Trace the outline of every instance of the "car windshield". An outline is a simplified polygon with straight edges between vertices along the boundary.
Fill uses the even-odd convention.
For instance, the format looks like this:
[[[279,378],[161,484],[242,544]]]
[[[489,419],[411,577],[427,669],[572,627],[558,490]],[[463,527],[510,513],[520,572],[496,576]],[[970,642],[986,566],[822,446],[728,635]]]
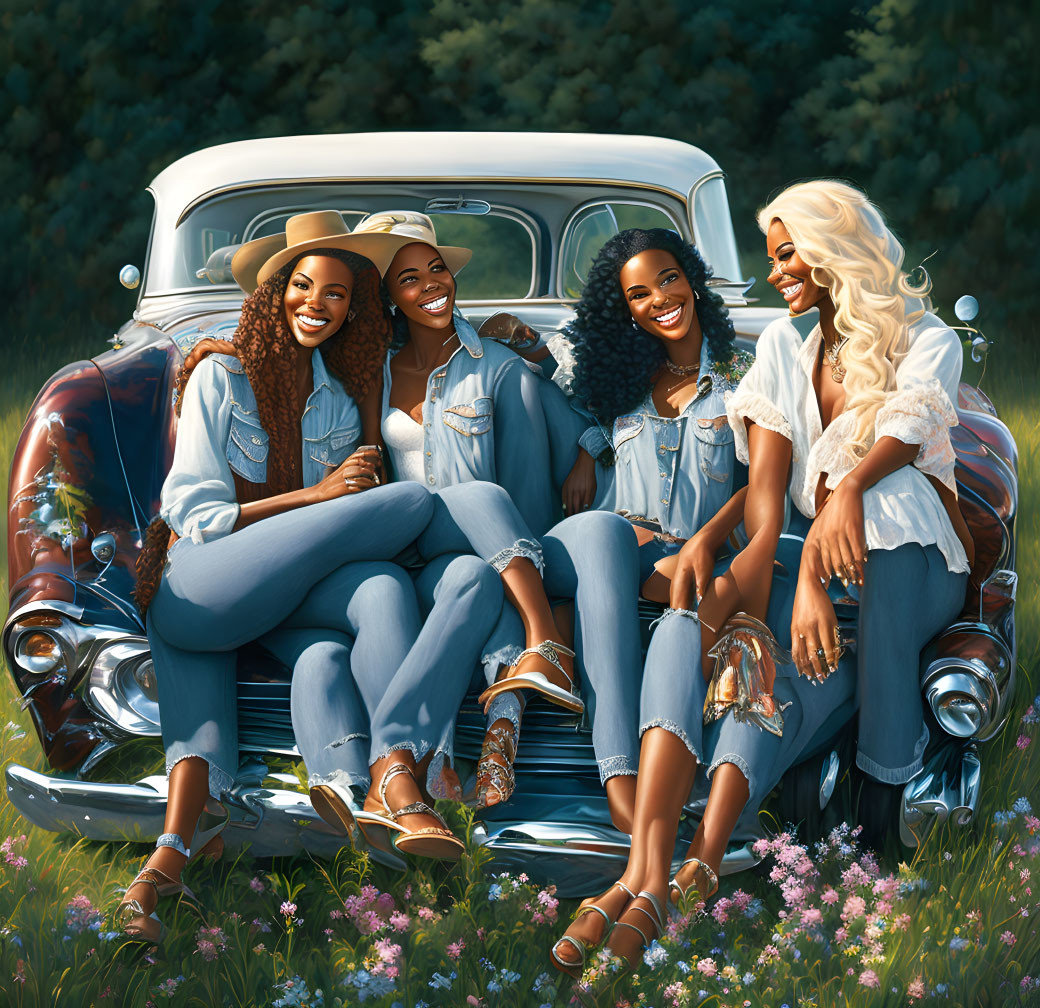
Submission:
[[[430,214],[434,222],[439,243],[472,248],[475,256],[458,277],[459,299],[522,298],[532,295],[535,283],[536,229],[529,217],[506,205],[484,201],[464,201],[464,212],[445,212],[437,207],[459,203],[457,190],[431,207],[431,196],[418,196],[398,190],[325,185],[309,187],[258,187],[213,198],[193,209],[177,226],[173,242],[153,240],[146,275],[146,295],[191,289],[235,286],[230,267],[231,255],[244,242],[285,231],[286,220],[295,214],[322,209],[339,210],[350,229],[369,213],[382,210],[415,210]]]

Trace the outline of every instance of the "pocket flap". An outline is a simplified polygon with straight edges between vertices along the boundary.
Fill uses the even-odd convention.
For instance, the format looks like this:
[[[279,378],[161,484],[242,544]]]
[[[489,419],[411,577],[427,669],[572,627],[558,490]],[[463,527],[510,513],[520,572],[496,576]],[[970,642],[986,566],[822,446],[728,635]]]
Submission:
[[[256,462],[265,462],[268,454],[269,446],[268,434],[260,427],[245,420],[241,417],[233,413],[231,423],[229,439],[249,460]]]

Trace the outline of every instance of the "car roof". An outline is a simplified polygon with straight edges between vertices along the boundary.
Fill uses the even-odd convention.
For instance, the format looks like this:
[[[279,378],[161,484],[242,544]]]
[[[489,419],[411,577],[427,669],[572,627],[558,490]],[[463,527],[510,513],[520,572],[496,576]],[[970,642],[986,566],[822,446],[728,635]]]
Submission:
[[[667,190],[685,198],[697,181],[720,166],[699,148],[676,140],[646,136],[529,132],[387,132],[280,137],[240,141],[207,148],[179,159],[156,176],[149,188],[159,205],[178,216],[209,195],[248,185],[309,180],[414,180],[598,182],[649,186]]]

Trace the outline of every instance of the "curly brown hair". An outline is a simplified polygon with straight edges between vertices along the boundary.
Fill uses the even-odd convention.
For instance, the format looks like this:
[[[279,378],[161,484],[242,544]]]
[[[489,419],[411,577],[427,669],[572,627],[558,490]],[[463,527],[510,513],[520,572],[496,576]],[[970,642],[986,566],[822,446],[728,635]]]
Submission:
[[[358,402],[378,383],[391,336],[390,319],[380,295],[380,278],[372,262],[355,253],[337,249],[316,249],[300,254],[262,283],[245,301],[232,341],[255,396],[261,424],[269,437],[266,483],[252,484],[233,473],[239,504],[262,499],[301,489],[301,429],[295,396],[285,393],[295,388],[299,345],[290,331],[282,309],[285,290],[297,263],[305,256],[319,255],[332,257],[348,265],[355,279],[347,322],[321,345],[322,357],[329,371],[342,383],[347,393]],[[143,615],[158,587],[171,535],[164,521],[156,517],[147,530],[144,546],[136,564],[137,580],[133,597]],[[192,368],[182,366],[176,381],[177,414]]]

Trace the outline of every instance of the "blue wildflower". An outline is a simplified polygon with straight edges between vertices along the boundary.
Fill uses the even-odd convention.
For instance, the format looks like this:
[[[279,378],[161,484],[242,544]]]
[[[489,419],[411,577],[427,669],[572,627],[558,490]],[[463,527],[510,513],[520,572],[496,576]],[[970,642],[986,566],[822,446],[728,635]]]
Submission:
[[[743,986],[750,986],[754,982],[755,978],[754,974],[750,972],[746,972],[741,979]]]
[[[643,956],[644,963],[652,969],[656,969],[658,966],[663,965],[668,961],[668,953],[655,938],[646,950]]]
[[[1032,808],[1028,799],[1023,796],[1016,800],[1012,807],[1014,812],[1020,816],[1032,813]]]
[[[283,996],[272,1002],[273,1008],[321,1008],[324,1004],[323,992],[319,988],[312,993],[308,989],[307,982],[295,974],[292,979],[279,984],[274,985],[274,989],[283,991]]]
[[[764,904],[762,900],[756,897],[751,900],[744,912],[744,916],[749,919],[754,919],[760,916],[764,910]]]
[[[503,889],[501,885],[496,882],[489,887],[488,900],[493,901],[503,898]]]
[[[679,961],[676,963],[676,967],[681,974],[685,975],[689,973],[691,969],[690,965],[684,961]]]
[[[969,940],[958,936],[952,937],[949,942],[949,948],[953,951],[959,951],[969,946],[970,944]]]
[[[432,978],[428,985],[433,988],[451,990],[453,982],[457,977],[457,973],[453,970],[448,978],[437,972],[434,973]]]
[[[384,975],[373,974],[366,970],[360,969],[347,974],[341,984],[346,987],[352,987],[356,990],[359,1002],[363,1002],[369,999],[379,999],[395,992],[395,987],[393,981]]]

